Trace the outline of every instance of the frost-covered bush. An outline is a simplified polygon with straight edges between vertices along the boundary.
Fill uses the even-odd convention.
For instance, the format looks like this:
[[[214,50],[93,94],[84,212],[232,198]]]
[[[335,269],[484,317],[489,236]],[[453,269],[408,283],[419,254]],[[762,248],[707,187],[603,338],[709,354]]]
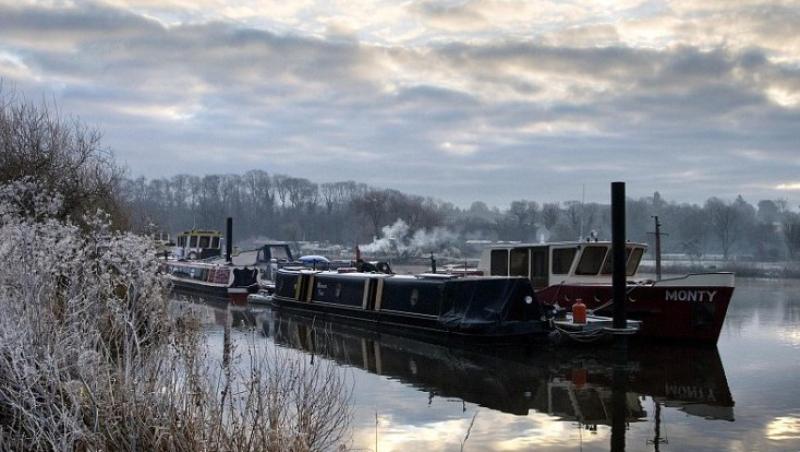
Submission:
[[[221,371],[218,364],[208,360],[201,334],[192,318],[169,316],[167,287],[159,272],[153,244],[146,238],[112,230],[108,217],[101,212],[81,220],[81,226],[54,217],[62,200],[29,179],[0,186],[0,450],[316,450],[341,444],[349,411],[346,387],[331,368],[307,366],[300,360],[258,357],[251,354],[242,372]]]

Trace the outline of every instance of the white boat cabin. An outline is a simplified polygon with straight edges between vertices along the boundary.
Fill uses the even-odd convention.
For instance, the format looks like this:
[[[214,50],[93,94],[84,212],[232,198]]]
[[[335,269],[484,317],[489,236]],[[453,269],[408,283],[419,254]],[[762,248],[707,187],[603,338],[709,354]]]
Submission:
[[[613,264],[610,241],[594,241],[592,242],[570,242],[527,244],[508,244],[491,246],[483,251],[478,269],[485,275],[500,276],[524,276],[529,278],[537,289],[564,282],[573,283],[611,283]],[[627,242],[626,247],[626,272],[629,277],[635,276],[647,245],[639,243]]]

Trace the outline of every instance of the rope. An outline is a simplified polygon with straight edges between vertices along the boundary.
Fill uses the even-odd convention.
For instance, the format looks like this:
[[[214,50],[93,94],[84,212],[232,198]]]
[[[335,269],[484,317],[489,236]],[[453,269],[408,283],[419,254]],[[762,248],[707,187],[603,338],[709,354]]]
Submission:
[[[637,288],[642,287],[648,285],[654,285],[646,281],[642,281],[633,285],[626,290],[626,298]],[[613,303],[613,297],[608,300],[608,301],[596,308],[590,310],[586,310],[590,313],[593,313],[597,311],[601,311]]]

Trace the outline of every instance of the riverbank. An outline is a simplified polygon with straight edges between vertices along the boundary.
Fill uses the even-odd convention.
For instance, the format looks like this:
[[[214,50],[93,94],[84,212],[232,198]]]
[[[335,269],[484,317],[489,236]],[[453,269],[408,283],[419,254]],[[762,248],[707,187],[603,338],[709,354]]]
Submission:
[[[736,261],[713,261],[662,261],[662,273],[676,275],[680,274],[710,272],[732,272],[741,277],[770,278],[800,279],[800,262],[758,262]],[[655,274],[655,263],[651,261],[643,261],[638,272],[642,274]]]

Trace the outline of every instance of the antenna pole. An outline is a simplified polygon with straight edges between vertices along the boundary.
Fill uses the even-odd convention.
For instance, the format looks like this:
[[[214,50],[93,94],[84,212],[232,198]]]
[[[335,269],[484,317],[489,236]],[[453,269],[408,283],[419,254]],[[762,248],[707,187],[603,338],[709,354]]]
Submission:
[[[582,184],[582,193],[581,204],[580,219],[579,234],[578,241],[584,241],[584,215],[585,193],[585,184]]]

